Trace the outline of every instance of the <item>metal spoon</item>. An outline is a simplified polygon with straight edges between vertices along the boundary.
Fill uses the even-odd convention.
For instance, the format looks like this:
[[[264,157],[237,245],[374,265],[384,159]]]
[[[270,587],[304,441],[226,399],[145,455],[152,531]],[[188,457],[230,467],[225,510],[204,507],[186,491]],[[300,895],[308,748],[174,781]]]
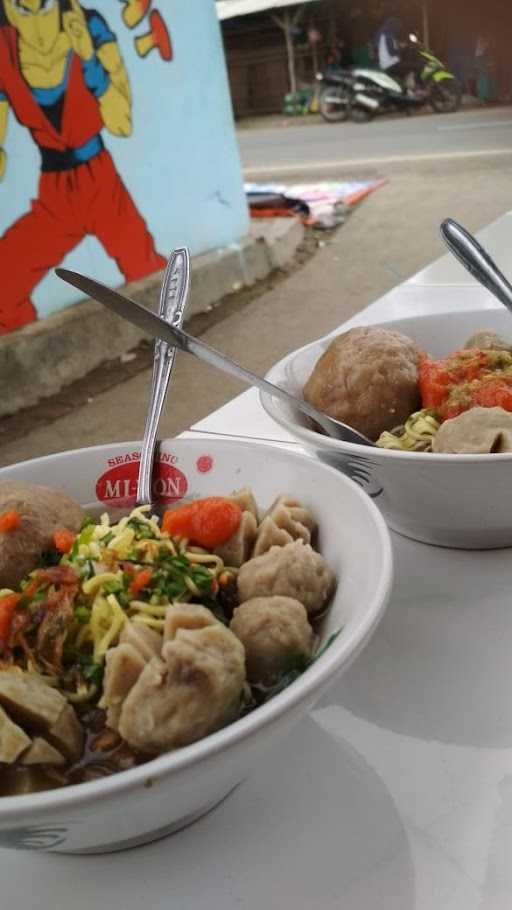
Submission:
[[[167,341],[157,338],[154,345],[154,359],[150,399],[141,452],[136,499],[137,505],[153,504],[152,485],[153,468],[157,442],[157,431],[168,386],[176,355],[176,348]],[[177,249],[172,252],[165,270],[160,295],[159,316],[176,329],[181,327],[190,287],[190,257],[187,249]]]
[[[441,223],[441,234],[450,251],[470,273],[474,278],[488,290],[508,309],[512,312],[512,286],[499,269],[488,253],[470,233],[453,219],[447,219]]]
[[[321,412],[307,402],[260,377],[221,354],[209,346],[178,328],[170,325],[154,313],[130,299],[92,279],[70,270],[59,268],[54,271],[58,276],[80,290],[88,296],[97,300],[123,318],[136,325],[152,336],[163,340],[234,377],[286,401],[311,418],[332,438],[372,447],[376,446],[371,440],[351,427]]]

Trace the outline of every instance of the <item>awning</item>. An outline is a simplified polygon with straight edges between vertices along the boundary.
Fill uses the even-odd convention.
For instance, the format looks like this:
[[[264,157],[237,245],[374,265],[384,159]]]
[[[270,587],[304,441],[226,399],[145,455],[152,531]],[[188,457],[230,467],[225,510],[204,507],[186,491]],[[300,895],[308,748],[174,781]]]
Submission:
[[[218,0],[216,6],[219,20],[223,20],[240,16],[256,13],[267,10],[278,9],[290,6],[298,6],[304,3],[315,2],[319,0]]]

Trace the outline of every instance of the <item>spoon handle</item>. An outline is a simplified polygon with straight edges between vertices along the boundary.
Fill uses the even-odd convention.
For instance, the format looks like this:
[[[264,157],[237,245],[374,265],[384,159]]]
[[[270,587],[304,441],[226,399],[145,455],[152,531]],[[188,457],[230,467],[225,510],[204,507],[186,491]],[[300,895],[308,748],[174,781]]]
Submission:
[[[468,271],[472,274],[474,278],[491,292],[503,304],[512,312],[512,287],[486,251],[470,233],[454,220],[448,219],[441,224],[441,234],[449,249]]]
[[[154,345],[154,359],[150,399],[141,452],[136,500],[138,505],[147,504],[153,502],[152,487],[152,479],[158,426],[176,355],[176,348],[164,340],[157,338]],[[170,257],[164,275],[160,296],[159,316],[176,329],[181,327],[190,286],[190,257],[187,249],[175,249]]]

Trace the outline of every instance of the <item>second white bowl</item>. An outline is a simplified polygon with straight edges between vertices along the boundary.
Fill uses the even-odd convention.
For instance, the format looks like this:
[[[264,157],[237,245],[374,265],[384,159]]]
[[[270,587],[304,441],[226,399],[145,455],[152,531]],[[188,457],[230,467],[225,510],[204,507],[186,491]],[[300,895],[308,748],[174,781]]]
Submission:
[[[311,422],[290,405],[262,393],[261,402],[267,413],[303,443],[305,448],[323,462],[335,467],[359,483],[379,506],[391,528],[408,537],[435,545],[472,549],[483,549],[512,546],[512,454],[456,455],[395,451],[352,444],[332,439],[312,429]],[[379,323],[380,327],[397,330],[413,338],[424,351],[438,357],[462,347],[469,335],[486,328],[512,338],[512,318],[505,309],[483,309],[465,312],[416,317]],[[286,356],[268,372],[267,379],[300,397],[305,383],[319,358],[332,340],[333,335],[316,341]]]

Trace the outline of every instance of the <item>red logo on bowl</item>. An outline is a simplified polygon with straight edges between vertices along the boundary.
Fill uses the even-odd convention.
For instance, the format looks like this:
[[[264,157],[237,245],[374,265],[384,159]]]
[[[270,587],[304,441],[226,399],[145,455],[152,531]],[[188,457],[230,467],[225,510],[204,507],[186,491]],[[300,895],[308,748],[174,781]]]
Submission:
[[[113,506],[126,508],[135,504],[139,466],[139,461],[134,461],[127,464],[122,464],[111,468],[100,476],[96,483],[96,496],[99,501]],[[165,504],[177,501],[186,495],[188,488],[187,478],[180,469],[162,461],[157,464],[153,479],[152,491],[155,501]]]
[[[196,460],[196,465],[198,472],[203,473],[208,473],[212,469],[213,465],[213,457],[209,455],[202,455]]]

